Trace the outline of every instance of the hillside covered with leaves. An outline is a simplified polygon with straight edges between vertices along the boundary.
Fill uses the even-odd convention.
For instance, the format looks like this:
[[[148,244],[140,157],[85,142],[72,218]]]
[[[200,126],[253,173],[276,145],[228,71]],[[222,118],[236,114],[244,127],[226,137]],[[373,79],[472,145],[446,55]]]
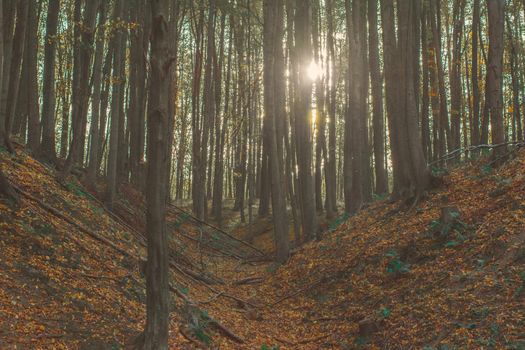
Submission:
[[[261,230],[253,246],[240,240],[247,228],[238,228],[232,235],[196,220],[179,208],[170,205],[168,212],[172,296],[170,346],[174,349],[216,348],[225,349],[491,349],[525,349],[525,154],[522,150],[515,158],[497,168],[485,160],[457,168],[444,176],[444,184],[415,205],[378,201],[351,218],[341,217],[329,224],[321,239],[296,249],[286,265],[280,267],[269,261],[272,232]],[[19,150],[15,155],[2,152],[1,168],[20,194],[20,204],[0,201],[0,348],[107,349],[129,348],[145,323],[145,283],[140,264],[145,257],[144,220],[144,200],[134,188],[123,186],[113,215],[101,205],[96,191],[90,192],[70,177],[68,182],[58,183],[55,172]]]

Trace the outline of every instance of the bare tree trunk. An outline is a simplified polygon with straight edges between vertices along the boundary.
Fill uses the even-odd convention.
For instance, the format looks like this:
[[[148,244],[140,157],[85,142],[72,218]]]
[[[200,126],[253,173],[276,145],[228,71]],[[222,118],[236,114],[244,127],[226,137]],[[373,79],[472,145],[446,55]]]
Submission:
[[[296,149],[297,154],[300,189],[301,194],[300,199],[301,206],[303,235],[307,241],[316,238],[317,234],[317,220],[315,206],[315,201],[314,186],[312,172],[312,145],[311,116],[311,101],[312,83],[304,73],[311,61],[312,57],[311,28],[311,12],[309,1],[296,0],[295,5],[296,10],[295,15],[295,54],[297,58],[297,66],[298,82],[295,99]]]
[[[3,5],[2,39],[3,41],[2,50],[3,54],[2,71],[2,81],[0,81],[0,138],[0,147],[11,147],[9,140],[9,131],[7,128],[7,106],[9,102],[8,97],[11,70],[11,66],[13,46],[13,40],[14,24],[16,16],[17,1],[6,1]]]
[[[91,66],[92,47],[94,38],[96,17],[99,1],[94,0],[86,3],[83,20],[81,24],[77,24],[75,31],[75,38],[81,42],[75,42],[74,55],[79,55],[74,57],[75,63],[73,75],[73,97],[72,126],[73,136],[71,141],[67,160],[61,174],[61,178],[65,179],[72,169],[75,163],[83,164],[85,140],[85,132],[89,94],[89,74]],[[80,2],[77,2],[75,6],[80,8]],[[77,7],[74,11],[81,11]],[[80,20],[80,14],[76,14]]]
[[[117,168],[119,139],[120,105],[120,92],[123,87],[120,80],[121,67],[123,62],[122,52],[121,48],[122,42],[122,34],[121,30],[117,30],[114,34],[112,46],[114,51],[113,56],[113,75],[116,80],[112,85],[111,114],[111,120],[109,140],[109,147],[107,165],[107,179],[106,202],[111,210],[117,193]],[[122,19],[123,7],[123,0],[116,0],[113,16],[114,20]]]
[[[461,69],[462,43],[464,19],[465,0],[454,0],[453,17],[453,35],[452,62],[450,72],[451,107],[451,125],[452,147],[453,150],[460,148],[461,144],[461,109],[462,101],[461,78]]]
[[[56,103],[55,88],[55,76],[56,36],[58,24],[58,18],[60,6],[60,0],[49,0],[49,5],[47,14],[46,31],[46,35],[44,43],[44,62],[43,85],[42,120],[42,140],[39,152],[42,158],[53,163],[56,159],[55,130],[55,107]]]
[[[153,0],[151,4],[152,17],[151,54],[151,76],[148,103],[148,163],[146,193],[147,201],[147,223],[148,257],[146,270],[147,304],[147,315],[143,350],[168,350],[169,322],[169,280],[168,247],[165,221],[168,180],[167,175],[169,118],[168,114],[169,102],[170,67],[168,27],[169,0]]]
[[[12,130],[15,114],[15,110],[19,93],[19,89],[21,77],[22,58],[24,54],[29,3],[28,1],[19,1],[17,8],[16,25],[13,37],[12,53],[10,67],[9,80],[7,94],[7,99],[5,109],[5,138],[4,143],[10,151],[13,151],[14,149],[9,140],[9,136]],[[0,122],[2,122],[2,118],[0,118]]]
[[[480,95],[478,79],[479,75],[478,68],[478,32],[480,16],[480,0],[473,0],[473,11],[471,31],[472,35],[472,66],[471,70],[472,90],[472,108],[471,139],[471,145],[478,145],[480,142]]]
[[[503,62],[505,18],[505,0],[487,0],[489,27],[489,49],[487,71],[486,102],[490,116],[492,143],[499,144],[505,142],[505,136],[503,118]],[[494,149],[494,157],[499,156],[505,153],[505,147],[499,147]]]
[[[374,153],[375,175],[376,184],[375,185],[375,192],[380,195],[388,192],[388,181],[384,159],[385,158],[384,139],[383,90],[383,83],[380,65],[379,56],[378,22],[377,19],[378,5],[376,0],[368,0],[369,47],[369,59],[370,75],[373,105],[373,143]]]
[[[425,1],[421,13],[421,36],[422,58],[422,96],[421,119],[421,127],[423,151],[427,162],[431,161],[433,158],[429,119],[430,95],[429,87],[430,81],[430,76],[429,59],[430,59],[428,42],[429,44],[427,17],[428,12],[427,5]]]
[[[283,183],[284,179],[282,155],[282,142],[278,142],[276,124],[286,116],[281,114],[285,106],[280,104],[285,101],[276,94],[280,91],[277,86],[284,76],[284,71],[282,65],[278,68],[278,61],[282,60],[283,20],[283,0],[264,0],[264,104],[265,116],[264,121],[267,129],[271,183],[272,210],[276,247],[276,258],[278,262],[283,263],[289,258],[288,220]]]
[[[38,23],[41,4],[34,2],[30,2],[28,21],[28,31],[26,35],[26,50],[25,59],[27,59],[28,77],[27,76],[28,90],[26,93],[28,98],[28,103],[27,144],[30,149],[34,151],[38,151],[40,144],[40,116],[39,109],[38,70]]]
[[[328,98],[328,117],[330,122],[328,124],[329,130],[328,153],[328,161],[326,165],[326,205],[327,217],[332,218],[337,210],[336,205],[337,188],[336,163],[336,92],[336,62],[334,36],[334,25],[333,0],[326,0],[328,28],[327,33],[328,58],[327,78],[330,83]]]
[[[101,135],[100,134],[100,116],[101,100],[102,76],[104,53],[104,45],[106,13],[106,3],[102,2],[100,5],[98,28],[92,79],[93,90],[92,103],[90,133],[90,141],[89,160],[86,180],[88,184],[94,184],[99,170],[99,161],[98,157],[100,146]]]
[[[381,0],[381,10],[384,28],[383,37],[385,61],[386,91],[394,172],[394,198],[404,198],[417,197],[429,188],[431,176],[424,157],[418,123],[419,119],[414,82],[414,75],[416,70],[413,66],[417,28],[419,21],[415,20],[416,6],[415,0],[400,2],[397,10],[398,22],[398,40],[396,39],[394,7],[393,0]]]

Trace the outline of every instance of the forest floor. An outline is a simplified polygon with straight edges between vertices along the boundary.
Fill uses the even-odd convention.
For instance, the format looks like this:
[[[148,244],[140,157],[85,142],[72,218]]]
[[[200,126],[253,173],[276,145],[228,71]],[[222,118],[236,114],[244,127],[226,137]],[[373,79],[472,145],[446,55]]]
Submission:
[[[257,220],[252,227],[258,233],[252,246],[237,239],[246,236],[245,226],[232,230],[234,236],[198,222],[177,207],[169,206],[168,216],[173,302],[171,322],[170,345],[173,349],[443,349],[525,349],[525,151],[496,170],[484,160],[454,169],[444,177],[444,185],[424,198],[411,210],[400,203],[376,202],[351,218],[340,217],[330,224],[322,239],[297,248],[286,266],[278,266],[270,262],[272,234],[269,219]],[[57,183],[55,172],[19,150],[15,156],[2,151],[0,166],[22,194],[20,206],[0,200],[0,349],[126,349],[145,325],[145,281],[140,271],[140,260],[145,258],[144,219],[144,199],[130,186],[121,186],[121,196],[112,214],[101,205],[96,191],[88,191],[73,178],[64,184]],[[236,226],[237,214],[226,211],[226,227]],[[458,208],[446,219],[441,208]]]

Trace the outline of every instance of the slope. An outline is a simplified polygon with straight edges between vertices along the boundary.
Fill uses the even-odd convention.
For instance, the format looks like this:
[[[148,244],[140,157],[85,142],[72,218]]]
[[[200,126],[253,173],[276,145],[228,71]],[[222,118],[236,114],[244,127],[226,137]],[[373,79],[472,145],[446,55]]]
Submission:
[[[178,208],[170,207],[168,220],[174,300],[170,344],[173,349],[218,348],[223,349],[400,349],[419,348],[434,349],[525,348],[525,155],[523,151],[497,170],[484,161],[456,169],[444,177],[445,185],[409,210],[398,203],[376,202],[352,218],[336,220],[320,242],[312,242],[298,249],[286,266],[275,266],[259,250],[222,231],[199,222]],[[97,192],[89,193],[72,177],[68,183],[58,184],[53,171],[19,150],[16,155],[0,154],[2,170],[23,193],[20,207],[0,201],[0,284],[0,348],[54,348],[111,349],[126,348],[144,326],[144,279],[139,269],[144,256],[144,202],[139,193],[127,185],[119,189],[122,195],[114,214],[108,213],[97,198]],[[261,229],[255,244],[267,248],[273,234]]]

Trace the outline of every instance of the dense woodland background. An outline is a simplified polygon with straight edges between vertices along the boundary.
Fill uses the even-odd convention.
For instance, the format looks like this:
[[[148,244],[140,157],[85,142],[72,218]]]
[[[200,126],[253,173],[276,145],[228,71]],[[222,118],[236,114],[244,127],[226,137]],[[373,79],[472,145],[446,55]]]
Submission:
[[[4,0],[0,2],[0,144],[12,152],[16,143],[24,144],[33,155],[58,169],[60,180],[76,174],[88,187],[105,194],[107,208],[112,209],[121,185],[127,182],[144,191],[148,199],[148,230],[162,233],[166,199],[184,205],[189,203],[196,218],[223,225],[223,206],[232,204],[244,223],[273,213],[277,262],[287,261],[291,246],[320,237],[319,218],[333,219],[341,210],[351,215],[378,198],[401,199],[413,207],[431,187],[439,186],[444,166],[480,156],[484,150],[491,150],[495,161],[506,156],[506,147],[524,142],[525,2],[518,0],[210,0],[206,1],[128,0]],[[164,249],[163,235],[150,234],[150,258]],[[150,262],[151,276],[156,273],[155,264]],[[249,231],[245,240],[254,240]]]

